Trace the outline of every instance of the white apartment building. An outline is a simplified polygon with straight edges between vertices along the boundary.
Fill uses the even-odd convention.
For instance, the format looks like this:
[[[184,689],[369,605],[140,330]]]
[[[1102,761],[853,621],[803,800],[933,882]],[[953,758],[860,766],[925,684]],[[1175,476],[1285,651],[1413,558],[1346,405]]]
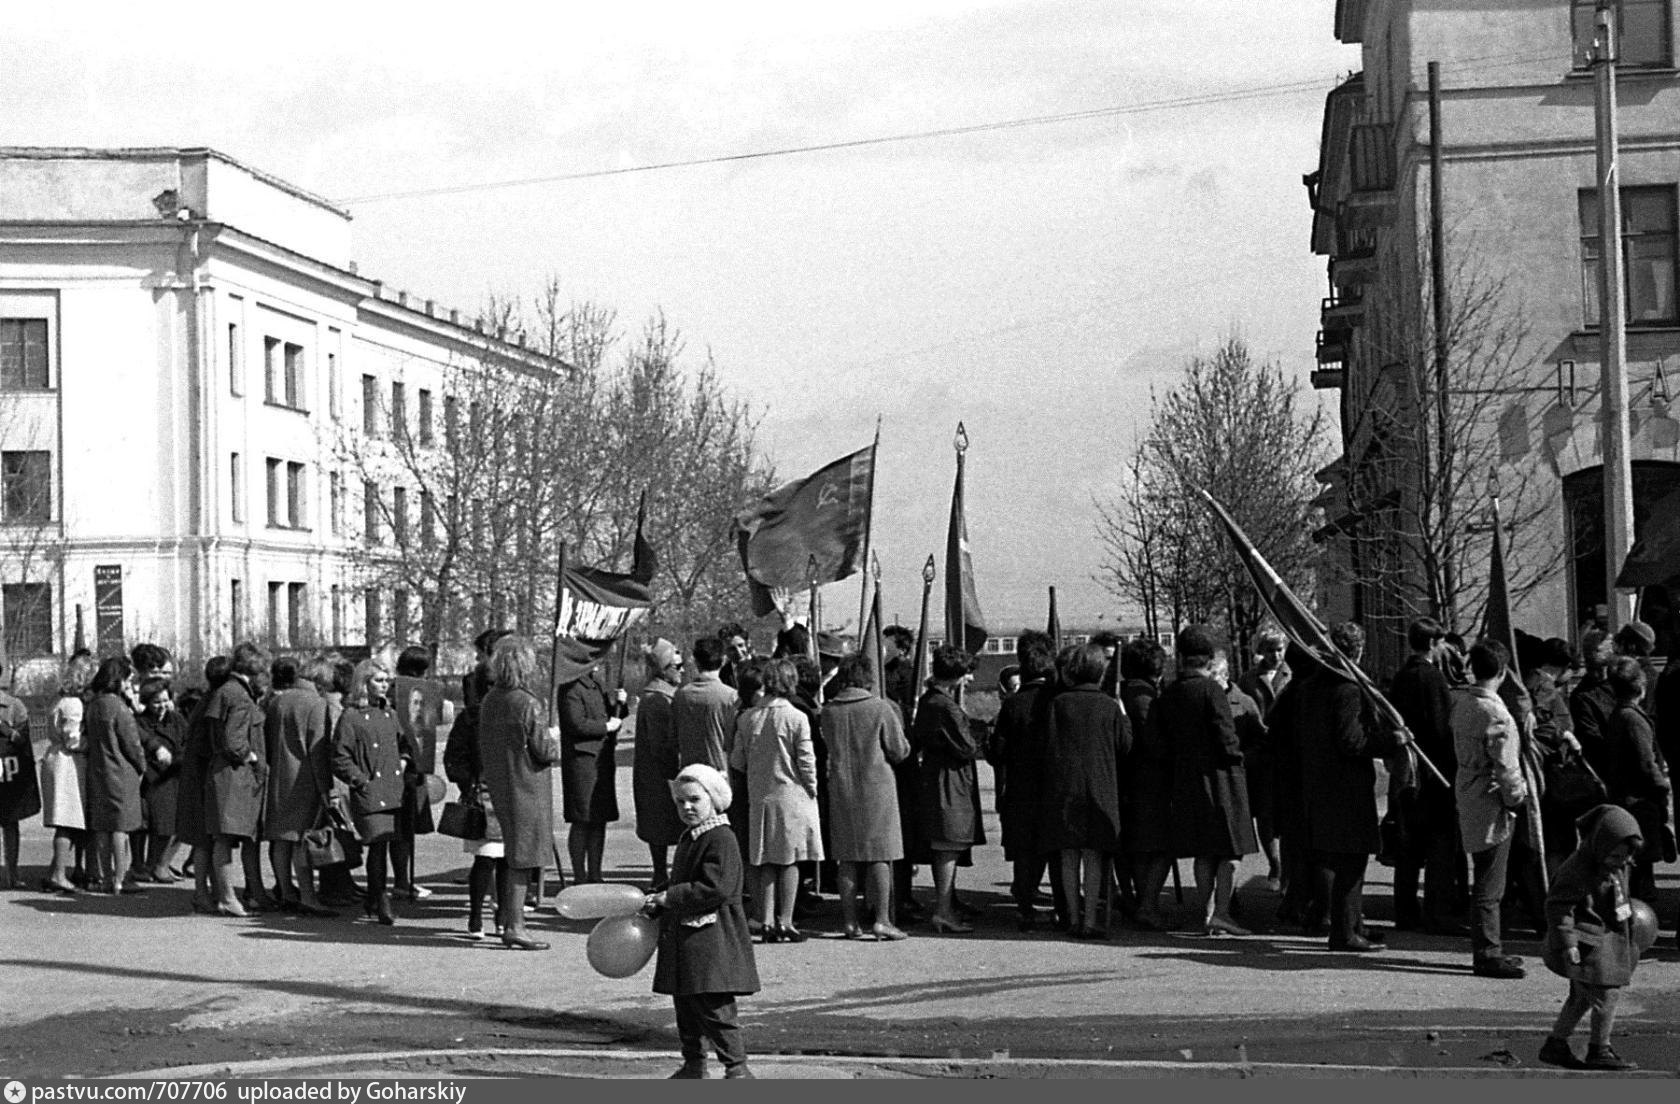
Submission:
[[[99,655],[154,640],[190,662],[251,637],[285,649],[406,638],[407,595],[362,588],[351,554],[376,506],[392,519],[420,506],[400,484],[382,486],[340,469],[333,446],[343,433],[412,434],[423,444],[443,440],[445,372],[497,361],[541,372],[567,371],[565,365],[482,329],[472,318],[392,291],[358,272],[351,258],[350,215],[330,202],[210,149],[0,148],[0,573],[4,646],[16,660],[62,658],[81,637]]]

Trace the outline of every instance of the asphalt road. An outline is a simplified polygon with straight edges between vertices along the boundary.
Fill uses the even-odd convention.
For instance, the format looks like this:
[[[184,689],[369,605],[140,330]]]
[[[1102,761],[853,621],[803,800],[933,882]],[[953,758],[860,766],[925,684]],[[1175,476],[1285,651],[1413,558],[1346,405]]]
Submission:
[[[1537,943],[1517,941],[1508,950],[1531,958],[1527,979],[1500,982],[1471,976],[1467,941],[1395,932],[1382,954],[1344,955],[1270,922],[1276,906],[1253,859],[1239,873],[1244,918],[1259,934],[1241,939],[1117,930],[1107,944],[1016,931],[1001,850],[992,844],[959,874],[959,892],[986,910],[972,936],[936,936],[919,927],[902,943],[857,943],[839,939],[837,905],[830,899],[803,926],[816,937],[804,944],[755,947],[765,990],[740,1005],[749,1047],[769,1076],[1221,1076],[1549,1074],[1534,1058],[1566,985],[1539,965]],[[0,1077],[104,1076],[181,1067],[288,1072],[376,1068],[394,1074],[645,1076],[665,1073],[676,1044],[671,1004],[650,992],[651,968],[628,980],[603,979],[584,960],[588,923],[567,922],[545,908],[532,925],[553,948],[529,954],[463,940],[466,860],[457,841],[433,835],[421,839],[417,867],[434,897],[399,905],[397,927],[271,914],[240,921],[192,915],[186,886],[152,887],[141,898],[57,897],[26,889],[0,893]],[[1680,1072],[1680,955],[1666,949],[1642,965],[1621,1005],[1616,1046],[1649,1070]],[[650,874],[646,850],[633,834],[628,745],[620,745],[620,820],[608,832],[608,880],[645,883]],[[22,832],[26,882],[33,886],[48,858],[50,838],[36,818]],[[1380,925],[1391,916],[1389,871],[1373,863],[1367,911]],[[1674,867],[1660,870],[1661,918],[1672,924],[1680,889]],[[987,812],[987,837],[997,840],[996,817]],[[917,895],[930,894],[923,869]]]

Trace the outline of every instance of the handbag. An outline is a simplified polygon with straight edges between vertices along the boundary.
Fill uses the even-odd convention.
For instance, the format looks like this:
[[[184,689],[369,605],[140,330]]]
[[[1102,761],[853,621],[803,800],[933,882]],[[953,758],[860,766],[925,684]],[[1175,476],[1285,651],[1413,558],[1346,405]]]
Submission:
[[[470,799],[446,803],[438,819],[437,833],[464,840],[476,841],[486,839],[487,817],[481,804]]]
[[[323,810],[319,824],[303,833],[302,840],[305,850],[306,860],[311,868],[319,868],[346,862],[346,853],[338,833]]]
[[[1557,755],[1546,759],[1544,773],[1546,803],[1564,811],[1582,812],[1604,802],[1607,797],[1607,788],[1600,777],[1577,751],[1566,750]]]
[[[539,769],[557,765],[562,761],[564,752],[562,739],[557,732],[546,728],[541,730],[530,748],[530,752],[534,761]]]

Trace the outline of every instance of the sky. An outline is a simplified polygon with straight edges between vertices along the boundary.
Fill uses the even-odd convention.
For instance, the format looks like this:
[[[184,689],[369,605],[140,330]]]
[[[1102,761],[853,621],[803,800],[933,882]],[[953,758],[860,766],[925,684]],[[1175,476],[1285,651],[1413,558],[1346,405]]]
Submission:
[[[888,618],[914,621],[925,557],[943,553],[959,420],[968,432],[967,518],[981,605],[998,634],[1043,624],[1051,584],[1066,627],[1133,624],[1127,604],[1104,589],[1093,499],[1110,499],[1149,417],[1151,392],[1170,387],[1187,359],[1234,333],[1306,384],[1326,273],[1308,247],[1309,215],[1301,176],[1315,167],[1324,94],[1360,60],[1331,35],[1332,0],[951,2],[516,4],[227,4],[179,13],[139,5],[33,4],[11,13],[0,46],[0,145],[212,147],[348,207],[360,272],[467,312],[492,295],[530,295],[552,274],[570,299],[611,304],[630,327],[660,309],[685,335],[693,364],[709,350],[726,388],[761,416],[759,445],[780,476],[793,479],[868,443],[881,418],[874,533]],[[380,199],[376,197],[909,134],[1123,107],[1080,119],[668,170]],[[824,589],[831,619],[856,619],[855,582]]]

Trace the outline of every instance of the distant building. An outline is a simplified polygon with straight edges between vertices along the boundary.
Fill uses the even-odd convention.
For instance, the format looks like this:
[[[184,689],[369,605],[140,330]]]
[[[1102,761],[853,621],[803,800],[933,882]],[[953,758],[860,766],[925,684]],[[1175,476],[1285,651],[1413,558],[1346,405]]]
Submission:
[[[73,646],[83,612],[86,644],[101,655],[149,639],[196,658],[250,636],[282,648],[407,638],[409,597],[361,585],[350,551],[369,539],[369,522],[422,512],[403,486],[364,481],[336,468],[329,442],[344,431],[376,437],[410,432],[427,444],[448,414],[439,381],[446,366],[508,361],[534,372],[568,369],[463,317],[359,275],[351,258],[350,216],[333,204],[210,149],[1,149],[0,158],[0,441],[4,453],[0,556],[5,642],[16,657],[60,656]]]
[[[1592,40],[1593,0],[1427,4],[1403,0],[1337,0],[1333,26],[1338,40],[1362,46],[1364,66],[1327,98],[1319,165],[1307,178],[1313,215],[1311,248],[1328,259],[1329,295],[1324,301],[1314,381],[1340,393],[1343,454],[1323,473],[1328,539],[1347,581],[1326,594],[1329,618],[1358,618],[1370,633],[1373,669],[1393,669],[1404,649],[1404,624],[1426,604],[1426,589],[1407,539],[1425,505],[1418,480],[1436,417],[1430,318],[1430,132],[1426,69],[1435,60],[1441,70],[1442,211],[1448,288],[1498,291],[1478,322],[1471,302],[1450,302],[1452,433],[1482,443],[1459,454],[1453,532],[1471,544],[1459,581],[1459,629],[1477,631],[1487,564],[1486,485],[1490,467],[1499,479],[1506,521],[1524,518],[1509,540],[1519,584],[1514,618],[1528,632],[1571,639],[1605,595],[1599,380],[1594,91],[1586,54]],[[1676,203],[1680,169],[1680,76],[1674,67],[1674,0],[1621,0],[1620,147],[1636,516],[1642,529],[1655,503],[1680,489],[1680,422],[1670,407],[1680,366]],[[1667,634],[1671,595],[1656,587],[1644,596],[1644,615]]]

